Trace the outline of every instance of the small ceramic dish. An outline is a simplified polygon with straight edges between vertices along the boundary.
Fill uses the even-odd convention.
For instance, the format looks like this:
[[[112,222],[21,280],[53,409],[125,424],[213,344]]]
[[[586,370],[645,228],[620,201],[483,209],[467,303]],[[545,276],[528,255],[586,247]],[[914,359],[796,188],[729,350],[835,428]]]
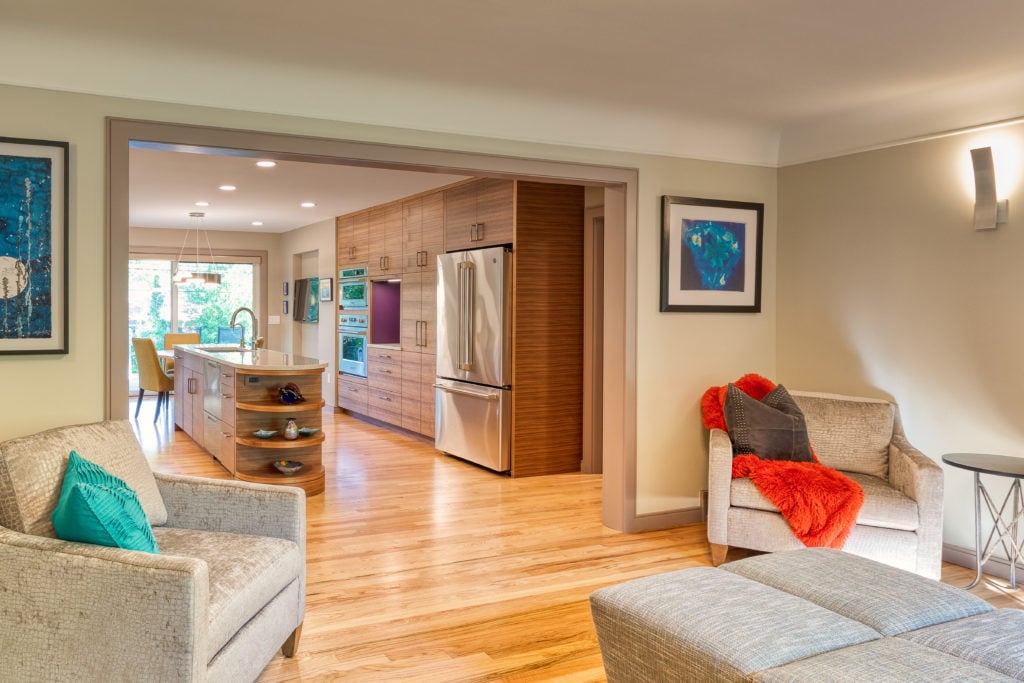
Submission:
[[[303,466],[302,462],[286,460],[276,460],[273,464],[276,469],[287,475],[292,475],[299,471]]]
[[[303,436],[311,436],[315,434],[320,431],[320,428],[312,427],[298,427],[298,433]]]
[[[253,435],[261,439],[268,439],[272,437],[277,434],[277,430],[270,430],[260,429],[253,432]]]

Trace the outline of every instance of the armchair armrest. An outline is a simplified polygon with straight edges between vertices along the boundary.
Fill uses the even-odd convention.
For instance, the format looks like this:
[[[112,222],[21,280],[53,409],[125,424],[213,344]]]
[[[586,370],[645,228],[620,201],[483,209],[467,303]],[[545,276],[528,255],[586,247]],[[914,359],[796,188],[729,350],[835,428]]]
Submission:
[[[304,553],[306,529],[305,518],[305,493],[301,488],[155,473],[158,487],[168,511],[167,527],[274,537],[294,541]]]
[[[207,564],[197,559],[152,554],[25,535],[0,526],[0,621],[5,624],[4,647],[0,649],[0,671],[13,680],[201,680],[206,671],[208,654],[205,649],[209,583]]]
[[[918,566],[918,572],[936,578],[941,575],[941,559],[943,503],[943,470],[939,465],[911,445],[903,435],[895,434],[889,446],[889,484],[917,502],[919,517],[918,538],[919,558],[927,557],[935,559],[929,561],[929,567]]]
[[[731,441],[727,433],[719,429],[711,429],[709,439],[708,490],[708,508],[707,531],[709,543],[728,545],[728,530],[727,523],[731,488],[733,451]]]

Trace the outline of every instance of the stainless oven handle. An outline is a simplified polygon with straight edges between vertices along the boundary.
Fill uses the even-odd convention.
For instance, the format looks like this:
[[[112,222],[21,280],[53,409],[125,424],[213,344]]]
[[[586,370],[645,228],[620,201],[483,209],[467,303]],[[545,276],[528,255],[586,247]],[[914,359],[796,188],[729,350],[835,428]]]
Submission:
[[[447,385],[436,383],[432,387],[451,393],[492,401],[497,401],[501,395],[497,393],[489,393],[477,392],[460,388],[457,388]]]

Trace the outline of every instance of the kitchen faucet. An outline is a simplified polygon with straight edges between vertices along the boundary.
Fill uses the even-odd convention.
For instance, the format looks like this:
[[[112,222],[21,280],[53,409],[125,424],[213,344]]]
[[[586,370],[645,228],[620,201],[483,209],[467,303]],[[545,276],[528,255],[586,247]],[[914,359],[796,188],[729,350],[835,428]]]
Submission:
[[[258,322],[255,314],[252,309],[245,307],[239,307],[232,314],[229,324],[233,329],[236,325],[236,319],[239,313],[248,313],[251,318],[251,340],[250,344],[253,351],[257,349],[258,329]],[[241,348],[245,348],[245,334],[243,326],[243,330],[239,345]]]

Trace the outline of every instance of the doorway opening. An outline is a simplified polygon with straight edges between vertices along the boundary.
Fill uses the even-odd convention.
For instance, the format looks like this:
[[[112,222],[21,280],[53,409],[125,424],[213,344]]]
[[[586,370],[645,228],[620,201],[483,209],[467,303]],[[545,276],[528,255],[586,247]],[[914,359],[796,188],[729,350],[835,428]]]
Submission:
[[[172,145],[193,151],[213,153],[227,149],[241,155],[365,167],[577,184],[604,189],[604,261],[601,369],[601,426],[594,431],[600,434],[603,478],[603,522],[611,528],[628,531],[639,528],[635,510],[636,472],[636,213],[637,173],[636,169],[391,145],[118,119],[108,119],[109,189],[109,244],[108,294],[128,288],[128,151],[133,141]],[[128,319],[127,307],[110,297],[107,388],[108,416],[121,417],[127,410],[127,383],[115,368],[124,368],[128,358],[127,340],[123,335]]]

